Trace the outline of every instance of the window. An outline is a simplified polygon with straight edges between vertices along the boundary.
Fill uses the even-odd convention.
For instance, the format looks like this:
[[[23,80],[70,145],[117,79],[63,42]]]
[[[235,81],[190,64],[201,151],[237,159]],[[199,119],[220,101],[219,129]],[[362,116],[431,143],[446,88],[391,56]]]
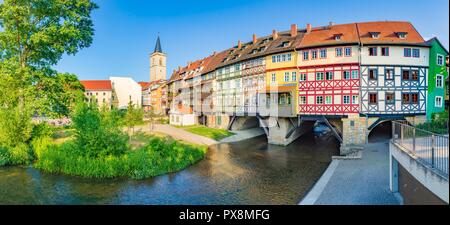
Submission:
[[[311,53],[311,59],[317,59],[317,54],[318,54],[317,50],[312,50]]]
[[[444,64],[444,56],[443,55],[439,55],[438,53],[437,58],[437,62],[436,62],[438,66],[443,66]]]
[[[393,80],[394,78],[394,70],[392,69],[386,69],[385,74],[385,79],[388,80]]]
[[[352,73],[352,79],[358,79],[359,73],[359,71],[357,70],[353,70]]]
[[[326,72],[326,80],[332,80],[333,78],[333,72]]]
[[[419,58],[420,56],[420,49],[412,49],[412,56],[415,58]]]
[[[386,104],[394,104],[395,102],[395,94],[393,93],[386,93]]]
[[[302,105],[306,104],[306,96],[300,96],[299,99],[299,104],[303,104]]]
[[[346,57],[351,56],[352,52],[351,47],[346,47],[345,50],[345,56],[348,56]]]
[[[377,104],[377,93],[370,93],[369,96],[369,104]]]
[[[285,72],[284,80],[285,82],[289,82],[290,76],[289,72]]]
[[[325,104],[332,104],[332,96],[326,96],[325,99]]]
[[[418,93],[415,93],[411,94],[412,105],[413,104],[418,104]]]
[[[377,69],[369,69],[369,79],[372,80],[377,80]]]
[[[418,104],[418,93],[403,93],[402,96],[402,103],[405,104]]]
[[[281,55],[277,55],[276,58],[276,62],[281,62]]]
[[[323,96],[316,96],[316,104],[323,104]]]
[[[344,71],[343,74],[343,78],[347,80],[348,79],[350,79],[350,71]]]
[[[276,56],[272,56],[272,63],[275,63],[276,61]]]
[[[381,55],[384,56],[389,56],[389,47],[382,47],[381,50]]]
[[[369,56],[377,56],[377,47],[369,47]]]
[[[443,86],[443,75],[436,75],[436,88],[442,88]]]
[[[316,81],[319,81],[324,79],[324,73],[323,72],[319,72],[317,73],[316,74]]]
[[[343,54],[342,49],[343,48],[335,48],[336,56],[337,57],[342,57]]]
[[[346,104],[350,104],[350,96],[346,95],[344,96],[343,97],[343,103]]]
[[[272,56],[272,62],[276,62],[274,63],[280,62],[291,61],[292,57],[291,59],[292,56],[291,53],[287,53],[289,54],[283,54],[275,56]]]
[[[287,56],[287,61],[291,61],[291,53],[288,53]]]
[[[409,80],[410,74],[410,70],[403,70],[402,73],[402,79],[405,80]]]
[[[309,60],[309,51],[303,51],[303,60]]]
[[[284,54],[282,55],[281,56],[281,61],[284,61],[282,62],[286,61],[286,55]]]
[[[327,50],[325,49],[321,49],[320,52],[320,58],[326,58],[327,56]]]
[[[404,48],[404,57],[411,57],[411,48]]]
[[[419,71],[417,70],[411,70],[411,80],[416,81],[418,81],[418,75]]]
[[[291,79],[291,81],[294,81],[292,82],[297,81],[297,79],[296,72],[292,72]]]
[[[303,73],[301,74],[300,75],[300,81],[306,81],[307,79],[307,74]]]
[[[274,83],[276,82],[276,74],[274,73],[272,73],[271,78],[271,82]]]
[[[440,96],[436,96],[435,99],[435,107],[442,107],[442,97]]]
[[[357,95],[353,95],[352,98],[352,104],[358,104],[359,103],[358,100],[358,96]]]

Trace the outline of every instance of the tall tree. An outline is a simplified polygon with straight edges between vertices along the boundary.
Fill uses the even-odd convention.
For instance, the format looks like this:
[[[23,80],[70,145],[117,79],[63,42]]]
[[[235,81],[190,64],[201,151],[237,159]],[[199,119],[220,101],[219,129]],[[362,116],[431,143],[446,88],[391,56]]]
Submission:
[[[96,4],[89,0],[4,0],[0,5],[0,63],[0,111],[11,112],[15,112],[18,121],[29,121],[32,115],[36,113],[47,113],[55,110],[59,113],[66,114],[66,110],[61,105],[69,107],[64,101],[69,102],[72,97],[67,97],[64,91],[73,89],[66,86],[78,86],[71,76],[58,74],[52,67],[59,61],[64,54],[74,55],[81,49],[91,45],[93,38],[94,30],[91,15],[92,11],[97,8]],[[19,124],[15,129],[22,127],[28,131],[30,125]],[[0,120],[7,120],[7,118],[0,118]]]

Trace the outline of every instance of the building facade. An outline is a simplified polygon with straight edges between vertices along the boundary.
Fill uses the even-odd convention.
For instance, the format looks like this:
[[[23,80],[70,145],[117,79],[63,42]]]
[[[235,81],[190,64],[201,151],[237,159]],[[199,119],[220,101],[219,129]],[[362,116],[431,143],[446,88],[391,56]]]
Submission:
[[[430,46],[429,63],[428,89],[427,114],[427,120],[431,120],[434,113],[444,112],[445,108],[445,97],[448,96],[448,88],[446,80],[448,81],[448,72],[446,62],[448,56],[448,52],[445,48],[436,37],[431,39],[426,42]]]
[[[93,103],[97,104],[99,108],[102,108],[111,109],[113,106],[115,95],[110,80],[81,80],[80,83],[84,86],[85,90],[84,95],[85,93],[85,98],[86,102],[91,103]]]
[[[128,77],[110,77],[111,84],[116,96],[117,96],[117,108],[120,109],[125,109],[127,108],[129,103],[131,102],[135,107],[141,108],[142,106],[142,87],[135,81],[132,78]]]
[[[336,137],[342,141],[342,146],[363,144],[373,128],[385,120],[404,119],[411,120],[415,123],[423,122],[430,102],[429,89],[429,82],[437,83],[440,88],[440,76],[429,76],[433,52],[411,23],[394,21],[331,24],[314,28],[308,23],[304,29],[298,29],[296,25],[292,25],[290,30],[282,32],[273,31],[271,35],[259,38],[253,35],[252,41],[244,43],[238,41],[237,45],[176,70],[167,84],[172,124],[200,124],[227,129],[240,129],[249,124],[263,127],[271,143],[289,143],[299,136],[303,121],[325,120],[332,129],[336,129]],[[179,118],[187,115],[185,120]],[[445,74],[441,79],[446,80]]]

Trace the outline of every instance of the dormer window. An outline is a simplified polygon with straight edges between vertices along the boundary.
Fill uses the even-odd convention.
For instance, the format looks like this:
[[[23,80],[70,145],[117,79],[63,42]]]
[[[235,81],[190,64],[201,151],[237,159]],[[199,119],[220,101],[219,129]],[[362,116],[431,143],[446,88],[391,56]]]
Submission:
[[[397,36],[401,39],[405,39],[406,38],[408,33],[406,32],[396,32]]]
[[[281,43],[280,47],[288,47],[290,43],[289,41],[285,41]]]
[[[379,38],[380,32],[369,32],[372,38],[377,39]]]
[[[252,50],[250,54],[254,54],[259,50],[255,49],[253,50]]]
[[[343,34],[341,33],[339,34],[334,34],[334,38],[336,41],[340,41]]]
[[[265,50],[266,49],[265,45],[264,47],[259,48],[259,52],[261,52]]]

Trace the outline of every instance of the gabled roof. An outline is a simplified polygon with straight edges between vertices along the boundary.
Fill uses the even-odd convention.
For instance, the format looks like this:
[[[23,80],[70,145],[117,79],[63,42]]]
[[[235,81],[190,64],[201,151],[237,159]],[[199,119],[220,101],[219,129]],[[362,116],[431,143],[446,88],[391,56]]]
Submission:
[[[150,83],[151,82],[139,82],[137,83],[141,86],[142,90],[143,90],[149,87]]]
[[[112,89],[111,81],[109,80],[80,80],[80,83],[84,86],[85,90],[94,91],[111,91]]]
[[[431,47],[431,46],[433,42],[437,42],[446,53],[449,54],[448,49],[447,51],[446,47],[444,47],[437,37],[434,37],[429,40],[425,42],[425,44]]]
[[[304,35],[304,31],[298,30],[296,36],[291,36],[290,31],[277,32],[278,36],[275,40],[272,35],[263,37],[257,39],[256,43],[251,42],[243,43],[241,48],[237,48],[240,46],[236,46],[227,50],[228,54],[226,57],[227,61],[222,61],[217,67],[222,67],[233,64],[240,61],[248,60],[268,55],[294,50],[301,41]],[[287,44],[286,46],[283,46],[283,42]]]
[[[305,34],[302,40],[296,48],[306,48],[311,47],[332,45],[345,44],[355,44],[359,43],[359,39],[357,29],[357,27],[355,23],[351,24],[343,24],[326,26],[322,27],[312,28],[310,32]],[[339,34],[340,38],[338,41],[335,37]]]
[[[423,38],[414,27],[410,22],[396,21],[381,21],[377,22],[370,22],[356,23],[359,35],[360,41],[363,44],[420,44],[424,42]],[[369,32],[380,32],[379,37],[373,39]],[[406,38],[402,39],[398,37],[398,33],[406,33]]]

